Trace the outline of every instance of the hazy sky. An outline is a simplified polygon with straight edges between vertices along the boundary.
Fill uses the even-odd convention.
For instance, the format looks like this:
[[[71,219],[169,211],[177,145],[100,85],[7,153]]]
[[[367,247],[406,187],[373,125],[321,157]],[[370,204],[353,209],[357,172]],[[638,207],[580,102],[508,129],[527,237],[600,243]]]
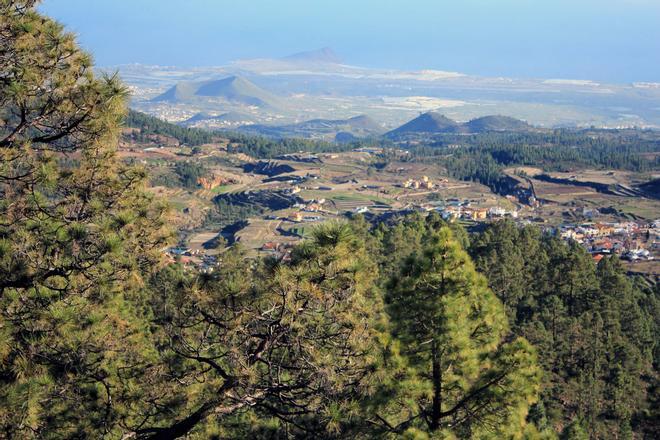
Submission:
[[[45,0],[41,9],[65,24],[78,35],[84,47],[92,51],[98,64],[104,66],[128,63],[193,66],[221,65],[235,59],[282,56],[295,52],[330,46],[349,64],[377,67],[448,70],[490,76],[591,79],[616,82],[660,81],[660,0]]]

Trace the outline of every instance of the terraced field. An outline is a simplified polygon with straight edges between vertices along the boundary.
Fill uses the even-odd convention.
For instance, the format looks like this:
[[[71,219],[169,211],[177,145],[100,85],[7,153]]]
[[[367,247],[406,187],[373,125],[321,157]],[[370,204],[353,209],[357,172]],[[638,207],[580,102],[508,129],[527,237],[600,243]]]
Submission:
[[[530,179],[533,185],[535,195],[538,199],[550,201],[558,203],[566,203],[577,197],[584,196],[589,196],[597,194],[597,191],[588,187],[582,187],[570,185],[557,184],[544,182],[534,179]]]
[[[265,243],[279,237],[277,229],[283,221],[279,220],[270,220],[254,218],[249,220],[248,226],[246,227],[236,234],[236,238],[241,244],[247,248],[254,249],[261,247]]]

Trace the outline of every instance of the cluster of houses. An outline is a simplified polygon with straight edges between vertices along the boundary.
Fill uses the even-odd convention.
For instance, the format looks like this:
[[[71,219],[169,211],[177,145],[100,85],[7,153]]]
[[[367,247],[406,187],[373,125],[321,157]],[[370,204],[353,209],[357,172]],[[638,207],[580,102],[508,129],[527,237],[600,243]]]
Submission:
[[[165,249],[164,255],[169,264],[180,263],[186,266],[195,267],[201,271],[209,273],[212,272],[217,265],[218,261],[217,256],[213,255],[208,255],[204,253],[199,249],[193,249],[186,247],[177,246]]]
[[[435,187],[435,183],[427,176],[422,176],[421,180],[409,179],[402,183],[402,187],[410,189],[425,189],[430,190]],[[446,180],[441,181],[446,183]]]
[[[290,259],[291,252],[293,248],[293,244],[291,243],[267,242],[262,245],[261,250],[270,254],[274,256],[279,259],[286,261]]]
[[[293,206],[301,211],[297,211],[290,214],[287,219],[292,222],[317,221],[321,219],[321,217],[317,215],[305,215],[305,213],[319,213],[325,211],[324,205],[326,204],[326,200],[322,198],[308,201],[304,203],[298,203]]]
[[[617,223],[585,223],[577,225],[562,225],[557,232],[560,237],[566,240],[572,240],[581,244],[594,256],[594,260],[598,261],[607,255],[618,255],[623,259],[631,261],[648,261],[654,259],[653,251],[660,247],[658,239],[660,235],[660,220],[650,224],[633,222]]]
[[[295,223],[308,222],[316,222],[322,220],[322,217],[317,215],[304,215],[304,213],[299,211],[290,214],[287,218],[290,221]]]
[[[488,208],[482,207],[473,207],[469,201],[451,200],[444,204],[439,206],[429,204],[420,206],[424,211],[438,211],[445,220],[455,220],[459,219],[479,221],[480,220],[495,219],[507,217],[518,218],[518,212],[514,210],[510,211],[502,207],[497,206]]]
[[[501,218],[508,216],[514,218],[518,217],[517,211],[508,211],[501,207],[481,208],[477,207],[451,206],[447,206],[440,210],[442,217],[447,220],[457,219],[476,220],[483,220]]]

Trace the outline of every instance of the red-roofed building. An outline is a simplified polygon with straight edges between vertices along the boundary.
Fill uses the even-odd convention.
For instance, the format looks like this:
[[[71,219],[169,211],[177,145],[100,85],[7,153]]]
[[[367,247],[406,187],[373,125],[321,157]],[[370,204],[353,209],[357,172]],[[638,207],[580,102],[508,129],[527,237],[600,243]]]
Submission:
[[[262,246],[262,250],[267,251],[273,251],[278,249],[279,244],[274,242],[267,242]]]

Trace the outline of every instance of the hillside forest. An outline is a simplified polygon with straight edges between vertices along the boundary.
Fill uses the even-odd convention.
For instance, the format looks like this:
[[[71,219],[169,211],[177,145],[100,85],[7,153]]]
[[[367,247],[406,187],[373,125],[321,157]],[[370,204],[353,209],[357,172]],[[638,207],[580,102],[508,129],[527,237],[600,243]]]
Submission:
[[[651,439],[659,433],[658,386],[660,299],[657,285],[645,278],[628,276],[618,259],[604,258],[597,265],[582,247],[543,233],[539,228],[501,220],[474,234],[433,214],[400,216],[374,224],[359,216],[318,227],[284,259],[247,256],[239,243],[224,253],[216,271],[203,272],[164,262],[161,250],[175,241],[168,204],[147,190],[149,174],[141,165],[120,160],[116,152],[123,126],[146,122],[127,110],[128,91],[117,76],[94,74],[92,59],[59,24],[37,12],[35,0],[0,0],[0,439],[226,439],[353,438],[456,439]],[[554,153],[568,160],[614,161],[630,168],[647,166],[628,159],[628,148],[649,148],[644,143],[633,146],[592,145],[588,157],[559,148]],[[235,137],[232,142],[254,156],[289,152],[294,142]],[[522,146],[523,157],[504,159],[502,154],[518,147],[502,147],[495,138],[483,152],[485,164],[552,160]],[[188,143],[207,142],[212,135],[180,129]],[[186,185],[199,169],[180,169],[181,185]],[[310,150],[351,147],[309,141]],[[471,161],[451,165],[458,175]]]

